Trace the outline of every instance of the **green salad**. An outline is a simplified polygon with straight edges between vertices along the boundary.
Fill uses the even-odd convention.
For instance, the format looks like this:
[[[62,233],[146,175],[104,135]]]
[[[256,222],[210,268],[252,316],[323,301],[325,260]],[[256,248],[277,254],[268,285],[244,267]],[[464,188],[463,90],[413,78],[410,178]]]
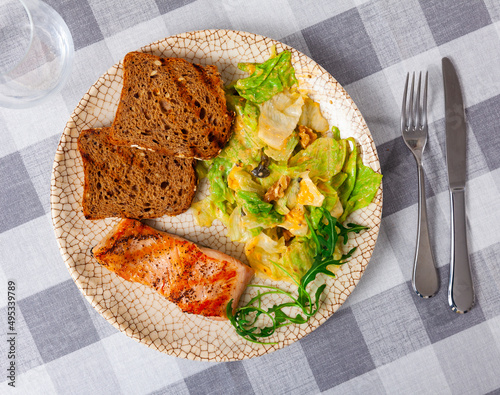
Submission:
[[[326,213],[340,225],[350,213],[371,203],[380,185],[382,176],[363,164],[354,138],[341,139],[339,129],[329,124],[322,114],[319,105],[301,91],[292,65],[290,52],[284,51],[278,54],[273,50],[269,59],[262,63],[240,63],[237,67],[250,75],[246,78],[240,79],[225,88],[228,107],[236,113],[233,135],[218,157],[209,161],[200,161],[197,169],[200,177],[208,177],[210,192],[208,197],[191,205],[199,226],[209,226],[218,218],[227,228],[228,236],[232,241],[245,243],[245,253],[250,264],[257,272],[274,280],[299,281],[311,268],[317,255],[318,241],[314,230],[321,228]],[[344,238],[335,237],[335,245],[331,246],[331,258],[339,262],[345,256],[342,249]],[[340,234],[342,227],[332,227]]]

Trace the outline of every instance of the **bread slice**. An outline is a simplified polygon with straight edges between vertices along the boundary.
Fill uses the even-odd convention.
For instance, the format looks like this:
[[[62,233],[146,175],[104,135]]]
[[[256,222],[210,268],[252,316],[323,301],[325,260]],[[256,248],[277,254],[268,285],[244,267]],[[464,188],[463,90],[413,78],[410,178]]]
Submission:
[[[126,55],[123,62],[124,68],[124,78],[120,101],[115,118],[111,138],[115,144],[141,147],[174,156],[190,158],[209,159],[217,156],[230,137],[233,113],[227,110],[225,96],[220,76],[215,66],[201,66],[178,58],[162,58],[149,54],[137,52],[131,52]]]
[[[150,151],[115,145],[110,142],[109,137],[110,128],[83,130],[78,139],[78,147],[83,159],[85,180],[82,206],[84,216],[88,219],[102,219],[108,217],[117,217],[141,219],[160,217],[164,215],[177,215],[185,211],[190,207],[196,191],[197,179],[195,168],[196,160],[173,157]]]

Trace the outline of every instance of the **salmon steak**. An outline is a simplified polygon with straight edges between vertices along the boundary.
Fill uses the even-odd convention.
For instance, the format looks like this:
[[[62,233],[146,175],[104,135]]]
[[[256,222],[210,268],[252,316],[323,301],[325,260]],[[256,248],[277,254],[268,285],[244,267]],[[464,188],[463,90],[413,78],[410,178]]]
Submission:
[[[226,307],[231,300],[234,313],[241,296],[254,274],[254,270],[241,262],[225,254],[215,250],[198,246],[194,243],[178,236],[157,230],[133,219],[122,219],[92,250],[92,254],[101,265],[128,281],[137,282],[152,288],[187,313],[196,314],[219,320],[227,319]]]

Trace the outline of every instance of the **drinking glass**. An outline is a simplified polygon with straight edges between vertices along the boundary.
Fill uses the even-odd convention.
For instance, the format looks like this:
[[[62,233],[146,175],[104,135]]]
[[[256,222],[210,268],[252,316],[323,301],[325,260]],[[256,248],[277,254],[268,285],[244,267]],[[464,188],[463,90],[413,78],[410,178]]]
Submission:
[[[62,89],[70,73],[74,55],[74,50],[72,36],[66,24],[59,14],[46,4],[39,0],[0,0],[0,106],[10,108],[23,108],[34,106]]]

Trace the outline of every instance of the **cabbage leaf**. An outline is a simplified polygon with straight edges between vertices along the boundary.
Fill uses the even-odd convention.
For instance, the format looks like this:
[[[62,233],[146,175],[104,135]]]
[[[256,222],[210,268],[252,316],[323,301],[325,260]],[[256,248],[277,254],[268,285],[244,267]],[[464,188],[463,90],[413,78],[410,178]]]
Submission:
[[[307,96],[304,101],[304,107],[303,105],[302,113],[298,122],[299,125],[303,125],[317,132],[323,133],[328,131],[329,127],[328,122],[323,116],[321,112],[319,104],[314,101]]]
[[[258,122],[258,137],[273,149],[280,150],[285,147],[287,138],[291,135],[296,127],[302,111],[304,100],[301,94],[297,92],[293,92],[286,90],[277,94],[260,106],[260,114]]]
[[[245,253],[251,266],[256,270],[276,280],[286,279],[285,273],[273,264],[281,262],[282,256],[286,251],[286,248],[283,237],[277,240],[274,240],[263,232],[246,242],[245,249]]]

